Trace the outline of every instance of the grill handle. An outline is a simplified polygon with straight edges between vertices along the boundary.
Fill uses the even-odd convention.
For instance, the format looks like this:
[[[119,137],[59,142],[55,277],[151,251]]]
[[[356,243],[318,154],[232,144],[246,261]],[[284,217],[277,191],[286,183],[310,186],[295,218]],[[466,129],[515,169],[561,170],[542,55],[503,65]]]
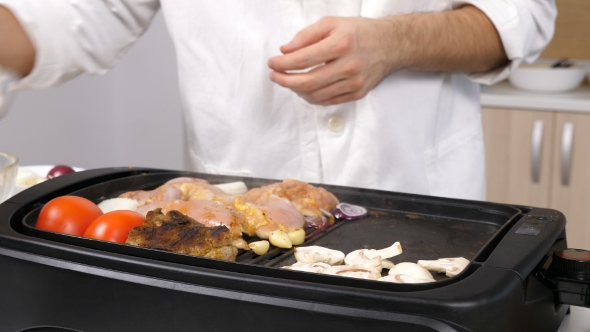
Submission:
[[[574,128],[574,124],[571,122],[566,122],[563,126],[562,134],[561,147],[561,180],[563,186],[568,186],[570,181],[570,175],[572,154],[573,146]]]
[[[543,138],[544,130],[544,122],[541,120],[536,120],[533,125],[532,135],[531,140],[531,174],[533,183],[538,183],[540,180],[540,169],[542,149]]]

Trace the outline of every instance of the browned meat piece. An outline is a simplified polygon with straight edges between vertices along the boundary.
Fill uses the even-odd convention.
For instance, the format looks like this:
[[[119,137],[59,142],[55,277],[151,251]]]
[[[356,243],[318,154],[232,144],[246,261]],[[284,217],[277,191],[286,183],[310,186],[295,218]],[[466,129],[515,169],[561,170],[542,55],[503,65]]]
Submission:
[[[131,245],[174,252],[178,253],[224,260],[235,261],[237,253],[237,248],[232,245],[232,235],[230,230],[226,226],[208,227],[201,224],[194,219],[183,214],[175,210],[171,210],[167,214],[163,214],[160,208],[147,213],[146,219],[143,225],[133,228],[129,233],[126,243]]]

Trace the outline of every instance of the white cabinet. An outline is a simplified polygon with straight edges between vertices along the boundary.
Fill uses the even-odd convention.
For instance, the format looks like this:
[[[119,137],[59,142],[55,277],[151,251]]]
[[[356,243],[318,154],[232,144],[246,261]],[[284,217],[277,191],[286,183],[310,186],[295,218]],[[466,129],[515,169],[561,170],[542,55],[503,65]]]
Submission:
[[[558,210],[565,214],[567,221],[568,246],[573,247],[590,249],[590,114],[491,108],[483,108],[482,113],[486,155],[487,197],[489,201],[550,208]]]

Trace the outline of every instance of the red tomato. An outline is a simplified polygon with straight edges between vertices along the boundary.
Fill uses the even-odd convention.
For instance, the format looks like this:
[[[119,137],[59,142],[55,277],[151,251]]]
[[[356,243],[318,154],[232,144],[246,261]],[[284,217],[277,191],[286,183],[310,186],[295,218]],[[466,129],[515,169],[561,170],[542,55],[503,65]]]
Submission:
[[[35,227],[41,229],[61,233],[82,236],[89,225],[98,217],[103,214],[99,207],[94,203],[86,198],[75,196],[62,196],[53,199],[43,206],[39,214]]]
[[[141,214],[137,212],[128,210],[116,210],[104,214],[95,219],[89,226],[84,234],[85,237],[101,240],[121,243],[125,243],[127,239],[129,231],[134,227],[142,225],[146,218]]]

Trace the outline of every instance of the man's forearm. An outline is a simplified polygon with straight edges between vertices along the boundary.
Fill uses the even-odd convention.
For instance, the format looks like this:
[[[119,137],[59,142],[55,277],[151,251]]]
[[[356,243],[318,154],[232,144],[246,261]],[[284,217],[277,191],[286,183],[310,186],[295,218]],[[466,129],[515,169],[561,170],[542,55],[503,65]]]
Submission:
[[[494,26],[484,13],[472,6],[467,6],[456,10],[437,13],[417,14],[391,17],[387,19],[391,22],[395,36],[391,44],[395,48],[390,51],[399,59],[391,59],[402,67],[420,70],[445,71],[480,72],[488,71],[506,64],[508,60],[500,38]]]
[[[22,76],[28,75],[34,66],[35,56],[35,51],[34,47],[23,28],[15,17],[7,8],[0,6],[0,66],[9,69]]]

